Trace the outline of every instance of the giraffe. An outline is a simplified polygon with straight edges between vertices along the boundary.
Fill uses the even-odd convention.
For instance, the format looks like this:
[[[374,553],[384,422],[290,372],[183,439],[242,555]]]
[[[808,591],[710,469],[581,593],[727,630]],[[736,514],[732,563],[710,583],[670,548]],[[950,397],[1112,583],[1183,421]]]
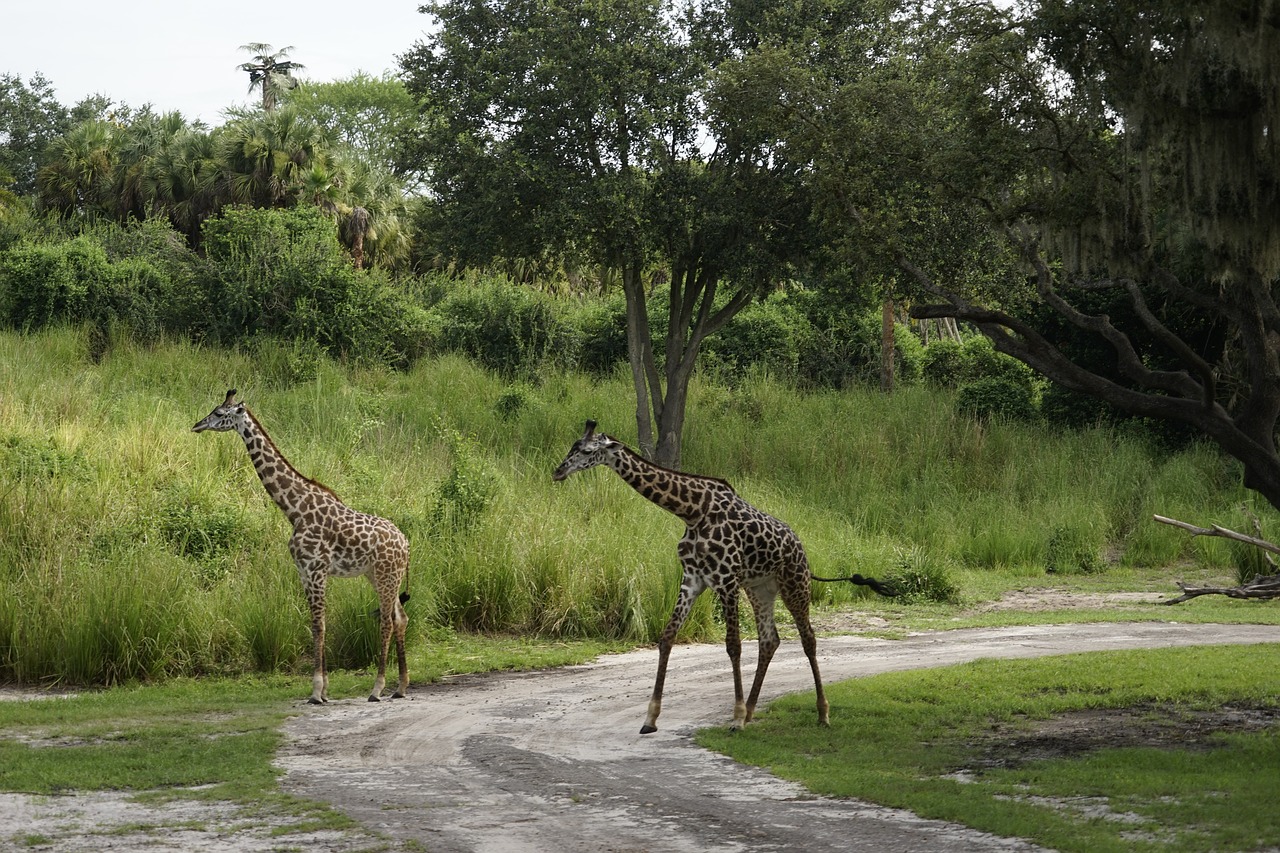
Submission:
[[[380,701],[384,689],[390,640],[394,632],[400,680],[392,698],[405,697],[409,685],[405,647],[407,593],[397,594],[409,568],[409,548],[406,536],[389,520],[350,509],[326,486],[299,473],[282,454],[243,401],[235,401],[236,389],[231,389],[222,403],[193,427],[193,431],[236,431],[242,438],[264,488],[294,527],[289,547],[298,570],[311,615],[314,655],[311,704],[328,702],[328,677],[325,665],[325,592],[328,577],[368,577],[379,598],[381,649],[376,680],[368,701]]]
[[[726,648],[733,670],[735,701],[731,729],[740,729],[751,720],[770,661],[780,642],[773,613],[778,593],[793,617],[815,681],[819,724],[829,726],[829,706],[824,694],[816,653],[816,636],[809,617],[811,580],[844,581],[866,585],[884,595],[895,594],[891,586],[857,574],[847,578],[820,578],[811,574],[802,543],[788,525],[748,504],[725,480],[674,471],[649,462],[621,442],[595,430],[596,422],[588,419],[583,437],[577,440],[552,476],[559,482],[573,474],[602,464],[611,468],[639,494],[685,521],[686,531],[676,547],[684,571],[677,603],[659,641],[658,670],[641,735],[656,731],[669,655],[676,635],[699,595],[709,588],[719,596],[726,624]],[[758,629],[758,661],[750,693],[744,701],[740,662],[741,647],[737,597],[740,588],[752,606]]]

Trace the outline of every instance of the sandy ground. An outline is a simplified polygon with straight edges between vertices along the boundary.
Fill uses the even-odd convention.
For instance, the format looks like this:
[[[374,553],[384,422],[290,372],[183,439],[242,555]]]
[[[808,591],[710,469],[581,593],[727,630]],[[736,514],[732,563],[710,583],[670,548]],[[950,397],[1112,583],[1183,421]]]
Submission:
[[[345,851],[355,850],[506,851],[807,851],[1016,851],[1037,849],[1028,844],[859,802],[815,798],[795,785],[697,748],[690,737],[700,727],[728,722],[733,690],[722,646],[698,645],[674,649],[658,733],[639,736],[657,657],[652,649],[605,657],[588,665],[535,673],[470,676],[413,688],[410,699],[371,704],[354,698],[315,708],[303,705],[286,726],[287,742],[279,757],[285,791],[330,803],[360,823],[360,830],[272,835],[272,828],[222,804],[140,805],[117,793],[45,798],[0,794],[0,847],[78,851],[98,850]],[[1169,622],[1039,626],[922,633],[898,640],[826,636],[818,642],[825,682],[895,670],[939,666],[982,658],[1023,658],[1071,652],[1206,644],[1280,642],[1280,626],[1186,625]],[[761,703],[812,685],[799,643],[785,640],[769,671]],[[754,661],[754,643],[744,644],[744,664]]]

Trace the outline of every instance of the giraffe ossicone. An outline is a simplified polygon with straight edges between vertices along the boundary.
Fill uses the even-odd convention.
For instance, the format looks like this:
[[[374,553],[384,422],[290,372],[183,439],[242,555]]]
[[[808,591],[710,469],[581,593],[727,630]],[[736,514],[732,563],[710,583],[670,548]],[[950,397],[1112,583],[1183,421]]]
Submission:
[[[683,571],[677,604],[660,637],[658,669],[641,734],[656,732],[669,656],[678,631],[690,613],[695,600],[708,588],[716,593],[723,607],[726,629],[726,648],[732,667],[735,695],[732,728],[740,728],[752,719],[769,664],[780,643],[774,617],[774,603],[779,594],[794,620],[814,677],[819,724],[829,725],[829,706],[824,694],[816,652],[816,636],[809,617],[811,580],[838,580],[867,585],[883,594],[893,594],[891,587],[860,575],[835,579],[813,577],[803,546],[789,526],[746,502],[722,479],[678,472],[652,463],[616,439],[595,431],[596,421],[587,420],[583,436],[577,440],[552,475],[555,482],[602,464],[612,469],[639,494],[684,521],[687,529],[676,547]],[[750,693],[744,698],[740,661],[741,643],[738,609],[738,591],[745,593],[754,613],[758,631],[758,661]]]
[[[296,565],[311,615],[314,661],[311,704],[328,702],[328,678],[324,655],[326,582],[331,577],[367,577],[374,586],[379,602],[381,648],[376,679],[368,701],[379,701],[385,687],[387,658],[391,639],[394,634],[400,679],[393,695],[396,699],[407,695],[408,675],[405,648],[407,616],[403,606],[409,595],[399,592],[409,567],[409,541],[390,520],[351,509],[323,484],[299,473],[276,447],[264,429],[242,401],[235,400],[236,389],[230,389],[224,401],[193,427],[193,431],[236,431],[241,437],[264,488],[294,527],[288,547]]]

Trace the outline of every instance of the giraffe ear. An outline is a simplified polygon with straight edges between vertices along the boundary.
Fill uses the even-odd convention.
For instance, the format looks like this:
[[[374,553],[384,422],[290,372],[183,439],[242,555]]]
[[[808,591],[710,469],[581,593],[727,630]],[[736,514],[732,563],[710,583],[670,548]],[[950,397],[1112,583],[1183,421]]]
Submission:
[[[585,425],[585,431],[584,438],[590,438],[593,434],[597,424],[595,420],[587,419]]]

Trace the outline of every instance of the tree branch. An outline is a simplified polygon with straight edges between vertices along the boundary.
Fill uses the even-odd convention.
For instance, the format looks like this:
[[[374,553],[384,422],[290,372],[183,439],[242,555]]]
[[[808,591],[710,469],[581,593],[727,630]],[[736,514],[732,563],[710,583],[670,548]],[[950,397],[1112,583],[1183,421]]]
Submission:
[[[1179,603],[1202,595],[1219,594],[1232,598],[1266,600],[1280,598],[1280,574],[1257,576],[1249,582],[1236,587],[1192,587],[1181,582],[1175,583],[1184,593],[1180,596],[1161,603],[1168,605]],[[1212,536],[1225,538],[1254,546],[1268,552],[1280,554],[1280,547],[1268,541],[1227,529],[1215,524],[1208,528],[1200,527],[1164,516],[1154,515],[1155,521],[1177,527],[1190,532],[1192,536]],[[1268,563],[1274,568],[1275,564],[1268,558]]]

